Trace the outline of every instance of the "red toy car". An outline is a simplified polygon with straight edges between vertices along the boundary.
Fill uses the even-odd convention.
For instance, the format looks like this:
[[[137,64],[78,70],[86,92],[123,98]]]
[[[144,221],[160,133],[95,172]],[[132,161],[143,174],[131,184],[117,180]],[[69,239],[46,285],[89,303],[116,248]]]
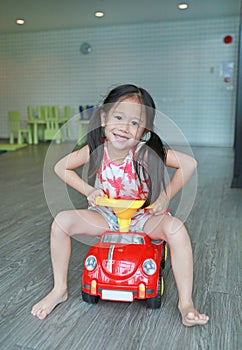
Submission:
[[[145,234],[141,232],[116,232],[108,231],[101,235],[99,241],[91,247],[85,259],[82,280],[82,297],[85,302],[94,304],[98,302],[99,297],[104,300],[122,301],[131,302],[135,299],[146,299],[147,307],[153,309],[161,307],[161,296],[164,290],[164,282],[162,274],[165,264],[167,253],[166,241],[153,241]]]

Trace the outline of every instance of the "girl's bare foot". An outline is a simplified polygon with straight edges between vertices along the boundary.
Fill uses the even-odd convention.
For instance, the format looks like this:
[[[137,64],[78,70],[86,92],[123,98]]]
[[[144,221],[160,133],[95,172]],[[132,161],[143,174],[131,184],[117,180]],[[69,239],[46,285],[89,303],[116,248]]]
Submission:
[[[193,305],[185,307],[179,307],[180,312],[182,317],[182,321],[183,325],[187,326],[204,325],[208,322],[209,318],[206,314],[201,314],[195,309]]]
[[[48,294],[48,295],[36,304],[33,307],[31,312],[32,314],[33,315],[37,317],[41,320],[45,319],[52,311],[57,305],[67,300],[68,296],[67,290],[59,292],[54,289]]]

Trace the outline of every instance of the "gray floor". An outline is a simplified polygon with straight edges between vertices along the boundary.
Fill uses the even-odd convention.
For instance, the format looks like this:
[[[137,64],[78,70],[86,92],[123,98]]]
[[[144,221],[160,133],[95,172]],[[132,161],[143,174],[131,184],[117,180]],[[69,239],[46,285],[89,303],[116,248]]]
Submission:
[[[193,209],[186,223],[193,244],[195,270],[194,299],[197,308],[209,314],[210,322],[206,326],[191,328],[182,327],[177,309],[177,293],[169,259],[165,271],[165,283],[166,287],[161,309],[153,311],[146,309],[145,302],[137,301],[133,303],[120,303],[100,301],[96,306],[90,306],[82,301],[80,295],[80,282],[84,256],[89,247],[73,239],[73,252],[70,267],[69,281],[70,295],[68,301],[57,307],[45,321],[39,321],[30,314],[32,305],[47,293],[52,286],[52,277],[49,252],[49,231],[52,218],[48,208],[43,190],[43,166],[48,145],[42,144],[17,151],[0,154],[1,217],[0,215],[1,240],[0,271],[1,282],[0,287],[1,302],[0,339],[0,349],[64,349],[94,350],[99,349],[143,349],[200,350],[204,349],[233,350],[241,349],[239,334],[240,326],[239,249],[242,221],[242,190],[230,188],[232,175],[233,153],[232,149],[222,148],[194,148],[194,153],[199,162],[198,175],[198,190]],[[62,205],[58,194],[54,201],[52,212],[57,212]],[[70,190],[70,195],[74,202],[84,203],[82,198]],[[47,188],[47,198],[49,204],[52,199],[51,188]],[[62,146],[55,145],[54,159],[61,154],[58,149]]]

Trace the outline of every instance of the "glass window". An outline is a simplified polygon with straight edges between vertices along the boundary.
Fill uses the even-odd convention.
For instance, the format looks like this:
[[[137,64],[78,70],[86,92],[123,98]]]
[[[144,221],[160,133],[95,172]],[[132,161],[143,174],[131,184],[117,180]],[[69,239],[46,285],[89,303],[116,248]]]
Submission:
[[[126,234],[120,233],[118,234],[108,234],[103,236],[102,238],[102,242],[107,243],[115,243],[132,244],[144,244],[144,239],[142,236],[135,234]]]

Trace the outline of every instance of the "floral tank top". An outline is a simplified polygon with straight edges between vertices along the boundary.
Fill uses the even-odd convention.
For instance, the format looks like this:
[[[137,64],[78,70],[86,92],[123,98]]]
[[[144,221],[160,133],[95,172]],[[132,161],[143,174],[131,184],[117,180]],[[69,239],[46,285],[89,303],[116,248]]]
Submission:
[[[140,142],[136,147],[131,149],[125,159],[121,163],[117,164],[112,161],[109,156],[107,148],[107,142],[105,142],[104,149],[103,160],[99,169],[96,176],[95,187],[103,190],[106,195],[110,198],[119,199],[146,199],[149,191],[149,188],[147,184],[147,180],[143,178],[139,179],[139,178],[135,170],[134,159],[136,152],[141,148],[144,143]]]

